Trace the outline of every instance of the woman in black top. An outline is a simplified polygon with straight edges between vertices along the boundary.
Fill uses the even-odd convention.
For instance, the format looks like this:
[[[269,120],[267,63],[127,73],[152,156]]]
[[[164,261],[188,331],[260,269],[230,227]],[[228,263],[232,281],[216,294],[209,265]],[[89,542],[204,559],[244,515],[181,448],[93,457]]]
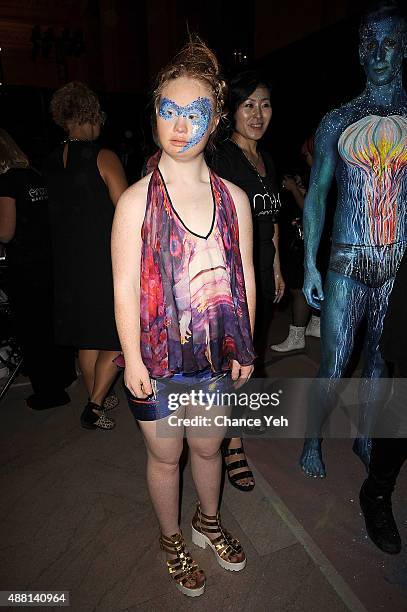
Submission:
[[[233,182],[245,191],[251,203],[254,229],[254,258],[256,277],[257,298],[255,338],[263,335],[264,329],[270,321],[272,303],[280,301],[283,295],[285,286],[281,274],[278,244],[278,235],[277,214],[281,205],[274,165],[270,155],[259,145],[259,141],[264,135],[269,125],[272,113],[269,87],[255,71],[248,71],[238,75],[230,82],[229,99],[229,115],[233,130],[230,138],[217,146],[211,163],[213,168],[220,176]]]
[[[229,84],[229,118],[233,129],[229,138],[217,146],[210,164],[218,175],[236,184],[246,192],[251,205],[253,221],[253,255],[256,278],[256,319],[254,337],[256,351],[260,358],[264,357],[271,318],[273,302],[279,302],[284,294],[285,285],[281,274],[278,241],[277,213],[280,207],[280,198],[274,165],[270,156],[259,144],[269,125],[272,113],[270,97],[270,88],[262,77],[254,71],[246,71],[233,78]],[[225,453],[226,464],[231,466],[235,463],[236,467],[230,467],[228,473],[232,483],[240,489],[249,490],[254,486],[253,475],[248,471],[241,440],[237,438],[231,440]]]
[[[76,346],[79,350],[79,361],[90,400],[81,416],[82,427],[111,429],[115,422],[106,417],[101,409],[105,396],[118,371],[112,361],[120,351],[114,316],[113,289],[110,248],[110,236],[115,206],[120,196],[128,186],[121,163],[114,152],[101,148],[97,141],[104,118],[97,96],[85,84],[72,82],[62,87],[54,94],[51,104],[51,109],[55,122],[67,131],[68,138],[52,154],[47,161],[46,168],[55,271],[56,338],[62,344]]]
[[[76,379],[76,375],[73,350],[55,346],[53,332],[53,289],[52,266],[47,204],[47,192],[41,175],[30,166],[27,158],[7,132],[0,130],[0,241],[7,244],[8,279],[7,290],[16,323],[16,334],[22,350],[25,371],[30,379],[33,393],[26,401],[30,408],[38,410],[66,404],[71,400],[64,389]]]

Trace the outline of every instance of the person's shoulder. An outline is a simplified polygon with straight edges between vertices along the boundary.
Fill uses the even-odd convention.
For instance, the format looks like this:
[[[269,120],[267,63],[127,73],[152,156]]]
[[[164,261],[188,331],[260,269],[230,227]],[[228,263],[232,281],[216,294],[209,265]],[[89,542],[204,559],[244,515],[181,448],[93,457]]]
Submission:
[[[221,177],[219,177],[219,178],[226,187],[230,193],[233,199],[242,197],[242,194],[246,195],[243,189],[238,186],[234,183],[228,180]]]
[[[144,205],[145,208],[150,181],[152,173],[150,173],[126,189],[120,197],[117,206],[119,209],[131,210],[135,211]]]
[[[0,179],[2,182],[6,182],[8,181],[15,176],[15,169],[13,168],[9,168],[4,172],[0,173]]]
[[[342,124],[344,120],[344,115],[342,107],[333,109],[326,113],[319,124],[318,131],[324,130],[328,130],[330,131],[334,130]]]
[[[344,105],[340,107],[330,110],[322,119],[317,129],[315,136],[315,146],[317,150],[324,150],[333,147],[335,148],[341,134],[349,123],[350,117],[350,110],[346,109]]]
[[[6,172],[0,173],[0,184],[2,191],[7,188],[15,184],[15,176],[14,169],[10,168]],[[7,194],[2,192],[1,196],[6,196]]]
[[[122,165],[120,160],[117,154],[113,151],[109,149],[105,148],[99,148],[97,156],[97,163],[100,168],[114,168]]]
[[[218,165],[228,164],[230,165],[237,152],[236,147],[230,139],[217,142],[213,151],[210,156],[211,165],[215,167]]]
[[[225,156],[229,158],[234,157],[239,154],[239,150],[237,145],[229,138],[216,143],[214,153],[215,151],[215,155],[219,155],[221,157]]]
[[[236,209],[237,210],[243,207],[249,206],[249,201],[246,192],[241,188],[234,183],[228,180],[219,177],[222,182],[228,191],[232,199]]]
[[[331,110],[325,114],[319,125],[317,132],[319,136],[322,134],[334,136],[345,128],[353,118],[355,111],[355,100]]]
[[[10,168],[5,172],[0,175],[0,197],[9,197],[17,200],[21,197],[23,198],[26,196],[27,190],[32,184],[30,169],[29,167],[25,168]]]
[[[222,140],[218,140],[216,143],[215,147],[215,151],[219,151],[221,153],[226,153],[231,151],[235,149],[237,147],[236,146],[233,141],[229,138],[223,138]]]
[[[5,172],[0,175],[0,179],[3,184],[7,184],[19,186],[26,183],[29,179],[36,176],[35,172],[31,167],[27,166],[27,167],[14,168],[10,168]]]
[[[261,145],[259,148],[259,152],[260,152],[263,159],[266,163],[267,166],[274,172],[275,172],[275,166],[273,158],[269,150],[263,146]]]

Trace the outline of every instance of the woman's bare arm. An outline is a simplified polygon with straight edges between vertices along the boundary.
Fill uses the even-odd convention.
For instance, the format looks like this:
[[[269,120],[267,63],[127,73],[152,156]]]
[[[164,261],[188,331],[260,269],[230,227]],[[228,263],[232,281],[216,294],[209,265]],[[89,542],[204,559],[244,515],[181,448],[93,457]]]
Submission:
[[[239,246],[241,255],[245,286],[251,329],[252,337],[254,332],[256,303],[256,296],[255,277],[253,261],[253,235],[252,216],[249,201],[245,192],[241,189],[228,181],[224,181],[229,189],[234,202],[238,219],[239,231]],[[242,365],[233,359],[231,375],[233,381],[237,381],[237,388],[252,375],[254,369],[254,365]]]
[[[6,243],[10,242],[13,238],[15,233],[16,221],[16,201],[14,198],[6,197],[1,196],[0,199],[0,242]]]
[[[126,364],[125,379],[125,384],[136,397],[144,397],[152,392],[148,373],[142,361],[140,346],[140,269],[142,242],[141,229],[145,213],[147,194],[148,181],[143,179],[123,193],[117,205],[112,230],[112,258],[115,302],[115,315],[118,332]]]
[[[101,149],[98,155],[97,162],[99,171],[105,183],[108,188],[110,197],[115,207],[120,197],[127,188],[128,184],[123,167],[118,157],[114,152],[107,149]]]
[[[232,183],[225,181],[229,189],[233,199],[237,213],[239,229],[239,243],[242,260],[246,292],[252,334],[253,334],[255,321],[256,297],[255,276],[253,262],[253,233],[252,216],[248,197],[244,191]]]
[[[277,303],[281,300],[284,294],[285,288],[285,283],[282,275],[280,261],[279,238],[279,227],[278,223],[274,223],[274,232],[273,241],[275,249],[275,253],[273,265],[274,274],[275,290],[275,297],[274,302]]]

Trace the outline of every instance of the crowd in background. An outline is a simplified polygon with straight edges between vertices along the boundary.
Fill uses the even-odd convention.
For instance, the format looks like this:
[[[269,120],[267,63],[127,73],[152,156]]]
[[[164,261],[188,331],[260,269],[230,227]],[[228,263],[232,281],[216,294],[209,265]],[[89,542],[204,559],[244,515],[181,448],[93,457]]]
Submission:
[[[247,260],[228,260],[227,279],[232,278],[233,301],[240,300],[243,322],[237,341],[231,332],[231,362],[242,356],[240,366],[263,376],[266,363],[277,354],[306,350],[306,336],[321,337],[319,312],[309,306],[302,291],[304,280],[304,235],[302,217],[314,152],[314,138],[310,133],[298,152],[293,145],[291,166],[283,167],[263,143],[272,121],[273,90],[265,76],[251,69],[230,78],[227,97],[223,98],[223,82],[214,67],[212,91],[221,124],[216,139],[210,135],[196,159],[209,168],[214,209],[210,232],[204,236],[187,228],[171,201],[171,157],[160,141],[158,133],[165,134],[166,121],[202,113],[203,97],[195,110],[157,95],[156,122],[152,128],[157,149],[141,160],[130,131],[125,132],[116,153],[100,144],[100,137],[105,118],[97,95],[84,83],[67,83],[54,94],[50,109],[54,122],[66,133],[61,143],[40,165],[33,165],[8,132],[0,129],[0,241],[6,245],[8,271],[5,286],[15,321],[15,332],[24,357],[23,370],[30,380],[33,392],[25,400],[32,410],[44,410],[70,403],[69,388],[80,371],[88,396],[79,421],[84,428],[110,430],[116,425],[109,412],[119,400],[112,390],[119,375],[126,325],[117,317],[120,288],[117,278],[126,275],[117,262],[121,244],[117,237],[112,269],[116,269],[116,321],[112,270],[111,237],[116,205],[130,185],[143,175],[147,201],[146,219],[152,218],[151,232],[157,231],[155,198],[171,207],[180,224],[167,229],[172,241],[168,248],[174,256],[176,240],[193,245],[194,264],[209,256],[199,240],[210,238],[214,224],[218,222],[217,201],[229,201],[230,193],[217,177],[241,188],[232,196],[236,203],[243,192],[250,206],[253,235],[253,265],[256,289],[256,314],[253,335],[250,286],[244,299],[238,289]],[[127,378],[126,393],[133,415],[140,422],[148,452],[147,474],[151,497],[163,532],[159,542],[171,560],[181,546],[187,558],[188,572],[176,581],[182,593],[196,595],[203,592],[204,580],[201,571],[188,556],[175,519],[177,479],[169,469],[165,481],[174,517],[164,516],[163,482],[157,466],[165,464],[149,427],[136,385]],[[214,502],[220,486],[219,465],[211,464],[197,442],[190,441],[195,482],[202,498],[192,523],[195,544],[212,546],[211,529],[221,539],[221,566],[238,571],[247,561],[238,541],[224,534]],[[191,363],[190,371],[176,371],[175,376],[206,372],[205,368],[193,369],[204,357],[191,349],[190,338],[200,332],[184,302],[180,279],[173,286],[159,285],[161,292],[169,291],[182,312],[176,340],[171,336],[173,321],[165,321],[167,337],[149,310],[142,321],[141,338],[149,325],[150,354],[172,339],[184,364]],[[217,442],[222,452],[230,483],[241,491],[250,492],[256,484],[240,438]],[[207,282],[223,309],[213,307],[225,326],[237,331],[228,318],[228,300],[219,290],[230,282],[219,272]],[[286,339],[276,344],[269,333],[276,308],[288,308],[291,314]],[[319,271],[326,274],[335,193],[331,200],[319,249]],[[175,87],[184,79],[190,80],[185,87],[198,90],[197,81],[184,73],[186,58],[175,78],[162,77],[161,89],[182,97]],[[385,516],[387,535],[393,534],[391,553],[400,551],[397,530],[387,503]],[[364,487],[362,508],[368,516],[372,511],[369,499],[378,488],[371,478]],[[219,338],[211,338],[210,320],[208,324],[211,358],[221,364],[224,347],[219,348]],[[139,246],[144,261],[151,257],[151,266],[139,271],[141,285],[157,263],[145,245]],[[151,355],[151,371],[171,372],[165,357],[156,363]],[[236,219],[225,219],[225,244],[232,238]],[[378,473],[383,466],[376,442],[371,456]],[[204,473],[218,484],[215,493],[205,488]],[[140,385],[148,401],[156,398],[156,389]],[[204,47],[203,60],[215,67],[214,55]],[[199,293],[202,288],[192,274],[187,283]],[[388,541],[378,541],[376,523],[372,539],[385,551]],[[394,483],[404,458],[404,446],[394,478]],[[157,407],[156,419],[162,418],[162,406]]]

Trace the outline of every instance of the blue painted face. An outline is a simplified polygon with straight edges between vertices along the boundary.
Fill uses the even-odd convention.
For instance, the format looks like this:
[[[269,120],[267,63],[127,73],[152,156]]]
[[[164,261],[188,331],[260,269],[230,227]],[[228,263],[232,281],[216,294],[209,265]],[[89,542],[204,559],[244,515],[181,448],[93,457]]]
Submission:
[[[211,101],[205,97],[200,97],[189,104],[185,106],[180,106],[173,101],[165,97],[161,99],[159,110],[159,116],[164,119],[169,121],[174,120],[178,117],[184,117],[192,122],[192,136],[188,143],[182,148],[180,152],[186,151],[200,142],[209,128],[213,114]]]
[[[366,73],[367,79],[375,85],[385,85],[393,81],[402,68],[402,64],[404,52],[403,45],[403,38],[400,21],[396,18],[392,17],[377,19],[372,18],[364,27],[361,34],[359,52],[360,50],[360,59]]]

